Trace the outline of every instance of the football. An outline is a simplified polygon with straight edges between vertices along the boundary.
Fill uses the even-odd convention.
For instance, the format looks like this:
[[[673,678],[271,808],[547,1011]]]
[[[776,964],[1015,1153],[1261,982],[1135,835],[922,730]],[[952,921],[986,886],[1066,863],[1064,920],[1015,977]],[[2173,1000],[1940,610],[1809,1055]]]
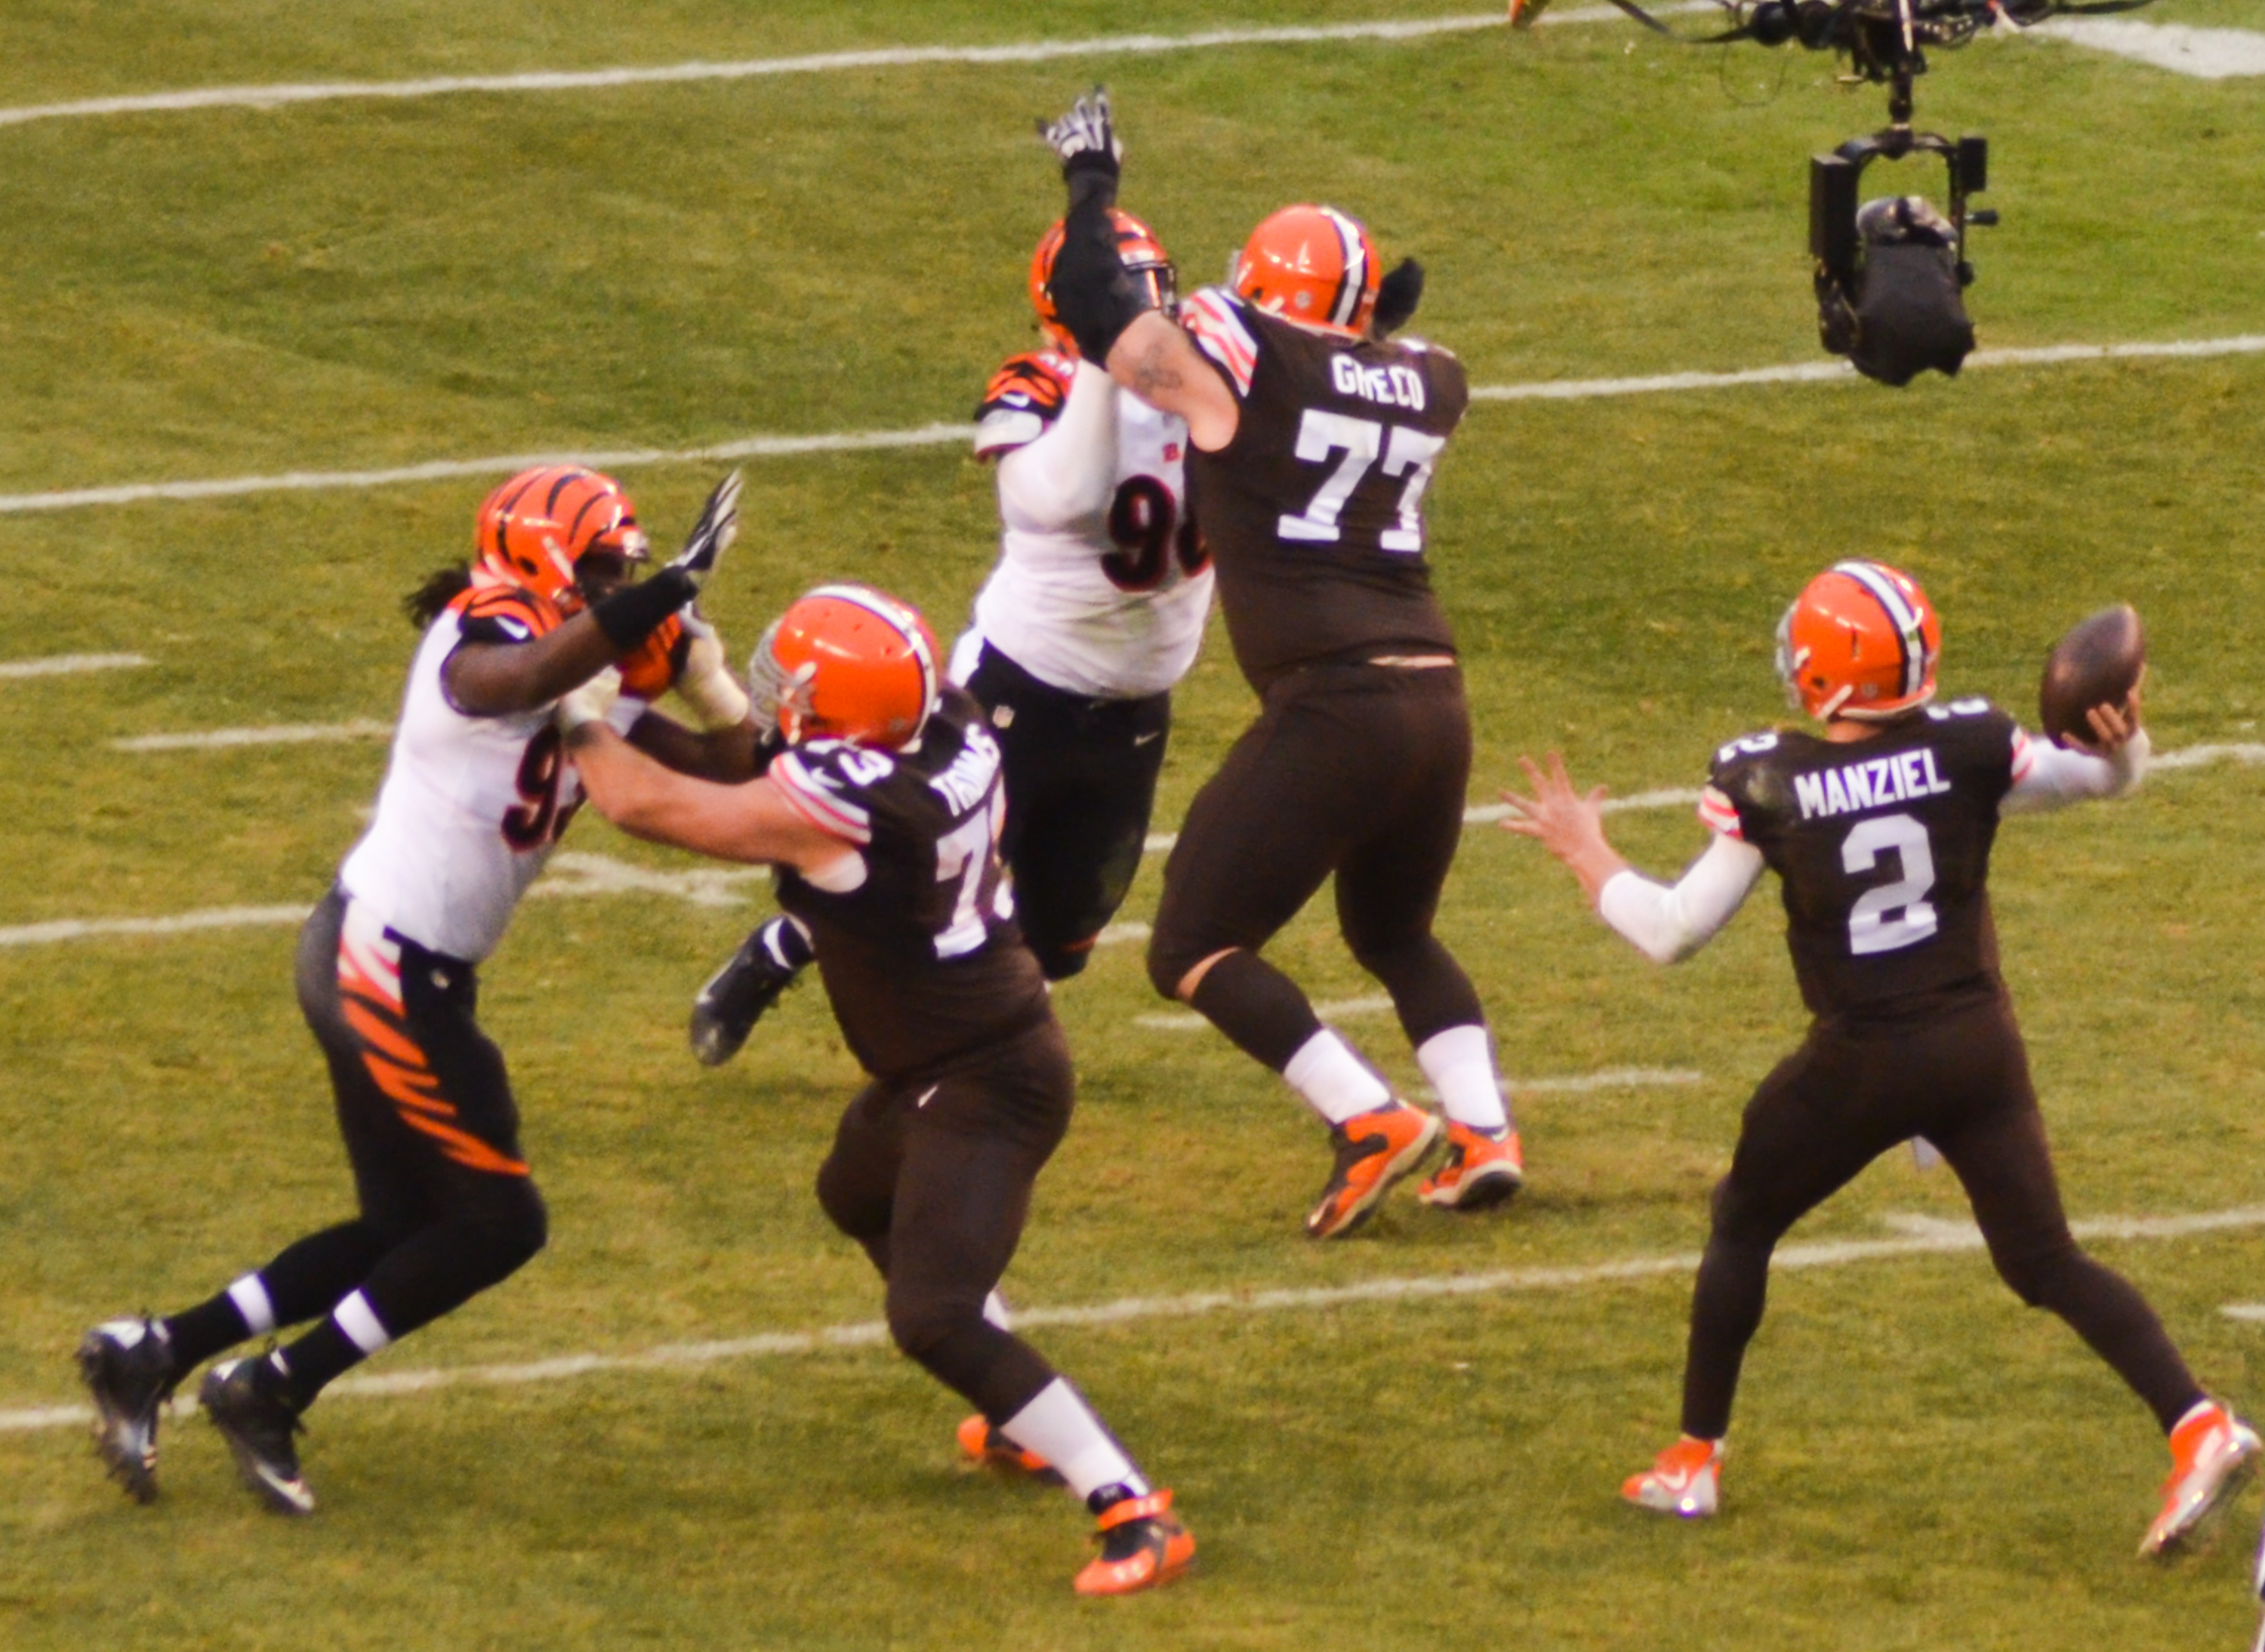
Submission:
[[[2101,704],[2121,705],[2138,682],[2145,660],[2145,635],[2138,615],[2130,604],[2120,604],[2092,615],[2070,630],[2055,646],[2048,659],[2040,688],[2040,716],[2043,728],[2057,745],[2068,746],[2073,741],[2090,746],[2094,739],[2085,713]]]

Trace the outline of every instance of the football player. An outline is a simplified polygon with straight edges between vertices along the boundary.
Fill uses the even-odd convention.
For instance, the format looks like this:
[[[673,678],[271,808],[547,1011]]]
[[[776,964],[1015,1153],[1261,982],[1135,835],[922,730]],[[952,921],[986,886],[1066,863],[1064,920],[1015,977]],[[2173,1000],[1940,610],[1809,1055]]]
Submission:
[[[2025,1303],[2057,1313],[2145,1401],[2169,1437],[2173,1466],[2140,1552],[2157,1555],[2181,1543],[2240,1483],[2260,1450],[2257,1434],[2201,1390],[2152,1310],[2129,1283],[2087,1255],[2071,1236],[1998,956],[1985,880],[1999,819],[2129,792],[2141,780],[2149,751],[2136,688],[2127,702],[2089,710],[2097,753],[2031,740],[2008,715],[1982,698],[1934,704],[1941,627],[1913,580],[1883,564],[1848,560],[1810,581],[1781,623],[1777,664],[1789,696],[1823,731],[1772,730],[1732,741],[1717,751],[1699,810],[1710,845],[1672,888],[1637,874],[1606,841],[1596,792],[1577,793],[1555,756],[1546,771],[1525,761],[1533,797],[1508,794],[1507,829],[1536,838],[1570,869],[1606,922],[1659,963],[1687,957],[1728,921],[1767,866],[1780,875],[1795,972],[1815,1021],[1803,1044],[1764,1080],[1746,1109],[1730,1171],[1717,1189],[1692,1312],[1680,1440],[1622,1488],[1631,1503],[1688,1517],[1712,1515],[1740,1362],[1763,1313],[1771,1254],[1781,1234],[1893,1145],[1917,1137],[1931,1143],[1960,1177],[1998,1271]]]
[[[1069,1124],[1074,1077],[1041,971],[1017,933],[997,850],[1006,812],[1000,747],[982,708],[967,691],[943,682],[927,622],[905,603],[861,586],[819,586],[791,605],[759,644],[750,674],[771,702],[781,743],[761,778],[725,786],[674,773],[636,751],[575,698],[562,708],[571,755],[596,807],[630,833],[723,859],[777,866],[781,906],[813,936],[818,967],[847,1044],[872,1081],[848,1106],[816,1185],[830,1219],[864,1249],[885,1283],[886,1319],[899,1348],[975,1405],[988,1425],[1056,1472],[1098,1518],[1103,1551],[1074,1580],[1078,1593],[1111,1596],[1165,1583],[1192,1561],[1195,1540],[1074,1387],[1033,1349],[985,1314],[985,1303],[1017,1247],[1034,1182]]]
[[[1052,347],[1011,357],[993,378],[977,411],[976,455],[994,462],[1002,531],[1001,560],[975,599],[972,622],[953,649],[949,673],[985,708],[1001,751],[1009,812],[1001,851],[1013,879],[1019,925],[1050,981],[1077,974],[1130,889],[1144,846],[1170,720],[1169,691],[1192,664],[1202,637],[1213,579],[1186,501],[1186,426],[1115,386],[1104,368],[1083,360],[1055,312],[1051,280],[1064,229],[1058,222],[1038,244],[1029,271],[1029,296]],[[810,957],[809,937],[788,917],[775,917],[758,928],[697,997],[689,1025],[694,1052],[710,1066],[727,1061]],[[1111,219],[1125,269],[1152,304],[1169,311],[1175,302],[1175,270],[1168,254],[1146,225],[1120,209]]]
[[[736,530],[737,474],[717,487],[681,557],[638,584],[630,576],[650,555],[630,499],[612,478],[568,465],[514,476],[480,507],[473,562],[441,570],[404,605],[421,632],[375,816],[302,932],[295,968],[300,1006],[326,1059],[361,1212],[306,1236],[207,1301],[170,1317],[115,1319],[86,1333],[76,1358],[98,1410],[97,1446],[115,1476],[140,1501],[155,1496],[158,1409],[187,1372],[237,1343],[315,1318],[319,1321],[288,1346],[213,1366],[198,1394],[252,1491],[278,1511],[303,1516],[315,1509],[294,1444],[303,1414],[326,1385],[351,1367],[513,1273],[545,1244],[546,1214],[518,1142],[518,1116],[501,1054],[476,1023],[477,973],[581,800],[552,717],[558,698],[619,663],[647,694],[674,685],[715,733],[701,737],[623,698],[617,717],[634,737],[677,764],[720,767],[749,743],[748,701],[722,665],[721,645],[688,605]]]
[[[1318,1239],[1351,1233],[1435,1146],[1441,1121],[1393,1093],[1260,951],[1333,874],[1340,928],[1356,959],[1384,984],[1446,1115],[1447,1158],[1420,1191],[1436,1207],[1470,1212],[1507,1200],[1524,1181],[1520,1146],[1506,1115],[1484,1012],[1469,979],[1431,928],[1460,833],[1471,747],[1468,712],[1452,631],[1431,589],[1423,496],[1468,399],[1462,367],[1446,351],[1385,336],[1413,313],[1422,273],[1412,263],[1380,280],[1375,246],[1362,225],[1329,207],[1294,206],[1268,217],[1248,238],[1225,287],[1203,288],[1169,315],[1132,280],[1109,224],[1121,155],[1105,96],[1096,91],[1046,131],[1067,180],[1071,205],[1052,281],[1057,311],[1082,353],[1146,401],[1187,421],[1191,473],[1234,650],[1264,709],[1195,800],[1170,855],[1147,962],[1155,989],[1192,1005],[1244,1051],[1284,1076],[1331,1127],[1336,1164],[1306,1228]]]

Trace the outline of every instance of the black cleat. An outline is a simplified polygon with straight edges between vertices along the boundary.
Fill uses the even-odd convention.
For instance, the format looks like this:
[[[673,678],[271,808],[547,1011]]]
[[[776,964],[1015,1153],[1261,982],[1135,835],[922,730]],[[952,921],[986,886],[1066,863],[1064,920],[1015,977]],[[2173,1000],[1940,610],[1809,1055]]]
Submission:
[[[268,1357],[237,1358],[211,1368],[200,1388],[200,1402],[229,1447],[244,1485],[277,1512],[302,1517],[315,1511],[315,1498],[301,1475],[294,1437],[303,1427],[282,1394],[283,1377]]]
[[[106,1321],[86,1332],[76,1354],[79,1372],[97,1408],[96,1447],[110,1473],[135,1501],[147,1503],[157,1498],[157,1425],[159,1408],[169,1401],[178,1377],[164,1332],[157,1321],[142,1317]]]
[[[710,1068],[725,1064],[739,1051],[756,1023],[799,977],[803,965],[780,957],[776,933],[786,921],[774,918],[752,933],[732,957],[700,991],[691,1012],[688,1032],[690,1047],[697,1060]]]

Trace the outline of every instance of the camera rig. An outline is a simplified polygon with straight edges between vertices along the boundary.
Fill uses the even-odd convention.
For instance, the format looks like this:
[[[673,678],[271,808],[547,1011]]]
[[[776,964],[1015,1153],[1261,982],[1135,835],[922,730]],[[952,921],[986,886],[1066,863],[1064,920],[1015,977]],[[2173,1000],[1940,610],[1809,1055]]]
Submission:
[[[1849,63],[1845,83],[1883,84],[1889,92],[1889,126],[1810,159],[1810,237],[1823,345],[1832,353],[1850,354],[1866,373],[1900,384],[1909,376],[1875,371],[1876,355],[1868,360],[1863,295],[1873,225],[1889,221],[1861,211],[1861,178],[1870,162],[1926,154],[1941,157],[1948,173],[1947,212],[1912,232],[1912,215],[1898,217],[1902,234],[1939,248],[1949,280],[1936,306],[1952,311],[1967,343],[1956,348],[1936,340],[1909,358],[1954,374],[1972,340],[1957,295],[1975,279],[1966,251],[1967,229],[1997,223],[1995,211],[1970,209],[1970,198],[1985,191],[1988,181],[1988,140],[1976,135],[1952,139],[1912,128],[1914,79],[1927,70],[1926,49],[1959,47],[1992,26],[2026,27],[2055,16],[2106,14],[2139,10],[2152,0],[1716,0],[1729,19],[1727,29],[1698,37],[1679,34],[1633,0],[1611,0],[1613,5],[1656,33],[1688,44],[1753,43],[1836,53]],[[1540,9],[1534,0],[1512,0],[1512,22],[1527,22]],[[1901,324],[1881,315],[1871,319],[1875,331]]]

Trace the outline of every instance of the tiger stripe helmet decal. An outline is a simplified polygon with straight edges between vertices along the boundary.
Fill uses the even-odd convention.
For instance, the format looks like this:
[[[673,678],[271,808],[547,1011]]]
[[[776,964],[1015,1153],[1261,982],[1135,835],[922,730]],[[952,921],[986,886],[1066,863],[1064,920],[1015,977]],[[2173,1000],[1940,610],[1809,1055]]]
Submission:
[[[1109,214],[1120,263],[1136,287],[1143,288],[1148,307],[1171,314],[1176,301],[1176,267],[1154,231],[1145,222],[1121,208],[1111,207]],[[1053,269],[1064,237],[1066,221],[1058,221],[1043,235],[1033,253],[1028,280],[1031,301],[1040,324],[1058,350],[1074,360],[1079,353],[1074,339],[1062,325],[1050,289]]]
[[[649,546],[626,492],[609,477],[574,465],[550,465],[523,470],[493,491],[481,506],[476,521],[473,577],[476,586],[517,585],[567,606],[578,605],[577,566],[584,557],[594,551],[607,551],[634,563],[648,560]]]

